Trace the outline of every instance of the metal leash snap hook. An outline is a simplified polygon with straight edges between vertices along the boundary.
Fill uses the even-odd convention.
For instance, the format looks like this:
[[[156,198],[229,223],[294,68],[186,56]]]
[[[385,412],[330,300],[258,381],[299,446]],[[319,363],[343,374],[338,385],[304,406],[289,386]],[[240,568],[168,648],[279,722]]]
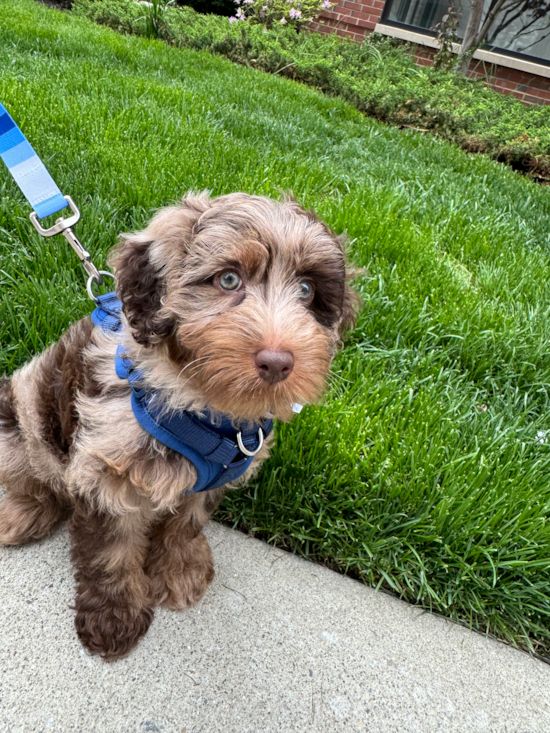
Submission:
[[[96,282],[99,286],[103,284],[103,275],[115,279],[111,273],[106,271],[99,271],[91,260],[90,255],[78,239],[72,230],[71,227],[79,221],[80,217],[80,211],[70,196],[63,196],[74,214],[66,220],[62,217],[58,218],[54,225],[48,229],[44,229],[40,224],[36,213],[32,212],[29,216],[31,221],[39,233],[45,237],[50,237],[61,233],[67,240],[79,258],[86,272],[89,276],[86,287],[87,293],[92,300],[96,302],[91,289],[92,282]]]
[[[90,274],[86,286],[86,291],[89,297],[93,302],[98,303],[97,299],[94,295],[92,289],[92,285],[94,282],[98,285],[104,284],[103,283],[102,277],[106,277],[110,278],[115,282],[115,276],[111,272],[105,271],[98,271],[98,277],[94,274]]]
[[[250,451],[245,448],[243,444],[241,430],[237,434],[237,443],[240,450],[245,455],[253,457],[260,451],[263,445],[264,440],[264,436],[262,428],[258,429],[259,444],[256,450]]]

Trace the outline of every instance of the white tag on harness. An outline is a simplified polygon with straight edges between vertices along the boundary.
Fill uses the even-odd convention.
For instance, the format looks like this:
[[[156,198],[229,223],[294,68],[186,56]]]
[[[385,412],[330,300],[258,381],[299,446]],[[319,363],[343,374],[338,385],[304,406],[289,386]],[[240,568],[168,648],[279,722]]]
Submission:
[[[303,405],[296,403],[291,403],[291,407],[293,412],[298,414],[302,411],[303,407]]]

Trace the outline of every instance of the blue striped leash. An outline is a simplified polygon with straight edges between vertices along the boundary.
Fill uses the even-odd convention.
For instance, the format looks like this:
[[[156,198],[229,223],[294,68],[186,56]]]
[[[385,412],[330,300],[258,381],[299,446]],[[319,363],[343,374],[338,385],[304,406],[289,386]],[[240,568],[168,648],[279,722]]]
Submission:
[[[80,212],[71,197],[63,195],[37,154],[4,106],[0,102],[0,156],[8,168],[18,186],[34,210],[30,215],[30,219],[38,232],[46,238],[60,233],[65,237],[79,258],[88,276],[86,290],[91,300],[96,301],[92,291],[92,283],[103,285],[103,275],[115,280],[113,274],[107,271],[99,271],[92,262],[89,254],[71,229],[80,220]],[[38,221],[60,211],[68,206],[73,214],[67,219],[59,217],[51,228],[44,229]]]

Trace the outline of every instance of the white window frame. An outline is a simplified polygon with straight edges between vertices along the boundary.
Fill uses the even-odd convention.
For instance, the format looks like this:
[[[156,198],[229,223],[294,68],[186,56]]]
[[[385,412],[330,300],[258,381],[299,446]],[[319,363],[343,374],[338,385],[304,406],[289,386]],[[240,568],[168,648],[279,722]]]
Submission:
[[[472,58],[489,63],[526,72],[535,75],[543,77],[550,78],[550,66],[545,65],[496,52],[482,49],[477,49]],[[382,23],[378,23],[374,30],[378,33],[432,48],[438,48],[438,45],[434,37],[421,33],[411,29],[393,26]],[[459,53],[460,49],[459,44],[453,44],[453,53]]]

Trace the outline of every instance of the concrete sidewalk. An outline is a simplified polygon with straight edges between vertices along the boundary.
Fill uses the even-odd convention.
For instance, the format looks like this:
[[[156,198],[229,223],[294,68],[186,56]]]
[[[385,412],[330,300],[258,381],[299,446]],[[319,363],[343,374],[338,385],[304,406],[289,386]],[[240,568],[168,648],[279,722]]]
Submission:
[[[0,548],[0,733],[60,732],[99,733],[232,733],[377,731],[466,733],[472,731],[539,733],[550,731],[550,667],[506,646],[429,615],[388,596],[224,527],[212,523],[206,530],[216,557],[217,576],[201,605],[183,614],[159,609],[149,632],[129,658],[109,664],[88,655],[77,641],[73,625],[73,585],[66,528],[40,543],[20,548]]]

